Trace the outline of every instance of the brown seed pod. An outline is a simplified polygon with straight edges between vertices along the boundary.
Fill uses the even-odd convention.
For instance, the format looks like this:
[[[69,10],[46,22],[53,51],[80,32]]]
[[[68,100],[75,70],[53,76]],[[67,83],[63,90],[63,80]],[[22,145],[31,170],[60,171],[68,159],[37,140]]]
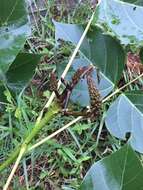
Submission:
[[[49,90],[53,92],[53,91],[57,91],[58,83],[55,73],[52,72],[50,76],[49,86]]]
[[[72,84],[75,86],[80,80],[82,78],[90,71],[92,71],[90,70],[94,68],[93,67],[85,66],[81,67],[75,72],[75,73],[72,78]]]
[[[93,79],[89,74],[87,77],[87,81],[89,93],[90,97],[91,111],[89,114],[90,118],[93,120],[97,119],[100,116],[102,108],[102,103],[100,94],[97,88],[96,87],[95,83]]]

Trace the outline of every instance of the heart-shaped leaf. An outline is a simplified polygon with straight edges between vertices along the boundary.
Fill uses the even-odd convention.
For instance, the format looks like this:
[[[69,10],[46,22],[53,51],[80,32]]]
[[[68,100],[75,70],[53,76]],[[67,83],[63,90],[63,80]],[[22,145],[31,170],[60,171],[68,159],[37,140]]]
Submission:
[[[142,190],[143,186],[143,181],[141,180],[143,177],[143,168],[136,154],[131,148],[129,145],[125,145],[125,146],[116,152],[109,156],[94,164],[89,170],[86,175],[80,188],[80,190],[87,190],[85,189],[92,190]]]
[[[5,90],[3,83],[11,90],[14,92],[20,92],[28,83],[33,76],[35,72],[35,69],[39,61],[40,61],[41,55],[36,54],[24,53],[19,53],[14,62],[13,62],[5,76],[1,77],[3,82],[0,85],[0,100],[2,101],[6,101],[6,99],[3,93]]]
[[[142,91],[132,91],[121,95],[112,103],[108,111],[107,110],[107,115],[105,121],[107,127],[111,134],[118,138],[126,140],[126,133],[131,133],[129,140],[130,143],[133,148],[134,149],[139,152],[143,153],[143,105],[143,95]]]
[[[20,90],[27,85],[29,81],[33,76],[35,72],[35,69],[39,61],[40,61],[41,55],[36,54],[24,53],[19,53],[15,60],[10,67],[7,73],[6,74],[6,81],[9,88],[13,90]]]
[[[122,44],[128,45],[129,44],[133,44],[137,46],[142,46],[143,44],[143,19],[141,19],[143,14],[143,7],[119,1],[115,0],[101,0],[101,1],[97,8],[96,21],[99,24],[106,27],[111,32],[120,40]]]
[[[87,84],[86,79],[82,79],[75,87],[72,93],[71,98],[72,101],[79,104],[83,106],[87,106],[90,105],[90,102],[88,88]],[[97,88],[98,88],[100,93],[102,97],[102,98],[106,96],[110,93],[114,86],[112,82],[106,78],[105,77],[102,73],[99,73],[100,82],[98,84],[97,74],[95,69],[94,72],[92,74],[94,80]],[[89,64],[89,62],[85,59],[75,59],[71,67],[70,68],[68,73],[66,77],[66,80],[70,81],[73,75],[77,70],[79,68],[84,66],[88,66]],[[57,66],[58,76],[60,77],[66,65],[65,63],[58,63]]]
[[[0,70],[5,73],[8,69],[10,65],[14,60],[17,55],[23,46],[28,35],[29,36],[31,34],[31,30],[29,25],[26,10],[26,5],[24,0],[12,0],[8,1],[0,1],[0,48]]]
[[[105,76],[114,83],[115,83],[120,79],[124,66],[125,58],[125,54],[122,48],[118,42],[111,37],[103,34],[102,33],[99,29],[95,27],[90,27],[92,28],[88,31],[87,35],[82,44],[80,50],[84,56],[88,61],[93,63],[96,67],[98,67]],[[55,36],[56,40],[61,39],[67,41],[69,41],[75,44],[77,44],[84,30],[84,27],[80,25],[72,24],[67,24],[59,23],[54,21],[55,27]]]

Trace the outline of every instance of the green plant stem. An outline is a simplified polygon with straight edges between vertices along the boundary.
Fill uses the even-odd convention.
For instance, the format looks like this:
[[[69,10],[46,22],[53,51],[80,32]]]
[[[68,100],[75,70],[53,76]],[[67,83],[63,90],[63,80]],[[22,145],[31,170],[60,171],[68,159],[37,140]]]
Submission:
[[[0,173],[2,171],[8,166],[16,159],[18,155],[20,150],[20,146],[18,146],[18,148],[17,146],[9,156],[9,158],[0,165]]]
[[[35,126],[32,130],[30,134],[27,136],[22,144],[15,148],[13,152],[9,155],[9,158],[0,165],[0,172],[4,170],[6,168],[12,163],[13,163],[19,154],[21,149],[23,148],[21,147],[26,147],[25,150],[29,144],[39,132],[56,114],[62,109],[60,107],[55,101],[50,108],[43,118],[39,123],[35,124]]]

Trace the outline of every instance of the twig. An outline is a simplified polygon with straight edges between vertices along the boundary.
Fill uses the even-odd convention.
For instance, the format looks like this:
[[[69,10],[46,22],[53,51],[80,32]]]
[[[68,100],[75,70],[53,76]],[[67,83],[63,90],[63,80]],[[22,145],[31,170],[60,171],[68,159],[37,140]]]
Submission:
[[[84,117],[80,116],[78,117],[64,126],[50,135],[42,140],[35,144],[29,148],[28,147],[28,151],[30,151],[34,149],[44,143],[50,139],[54,137],[63,131],[68,128],[75,123],[83,118]]]
[[[112,97],[117,94],[125,88],[136,81],[142,77],[143,77],[143,73],[139,75],[139,76],[132,80],[128,82],[128,83],[117,89],[112,93],[108,96],[102,101],[103,103],[107,101]]]
[[[7,190],[10,183],[17,168],[21,159],[23,156],[26,150],[27,146],[23,146],[21,149],[17,159],[11,173],[10,174],[4,187],[3,190]]]

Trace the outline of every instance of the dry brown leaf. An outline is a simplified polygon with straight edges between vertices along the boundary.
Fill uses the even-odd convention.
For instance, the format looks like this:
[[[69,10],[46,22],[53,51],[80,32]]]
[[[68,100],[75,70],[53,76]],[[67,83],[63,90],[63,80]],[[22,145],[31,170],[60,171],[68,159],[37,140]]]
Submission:
[[[133,74],[138,74],[139,76],[139,74],[143,73],[143,64],[141,62],[140,58],[138,54],[134,54],[130,52],[129,52],[127,56],[127,67],[128,71],[129,71]]]

